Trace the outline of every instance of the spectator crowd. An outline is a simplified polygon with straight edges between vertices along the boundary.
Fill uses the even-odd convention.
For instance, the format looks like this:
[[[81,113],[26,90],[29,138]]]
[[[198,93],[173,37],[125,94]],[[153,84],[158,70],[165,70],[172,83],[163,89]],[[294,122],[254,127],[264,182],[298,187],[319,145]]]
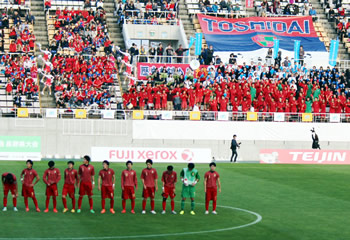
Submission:
[[[286,57],[280,65],[245,64],[241,66],[234,64],[226,64],[212,65],[201,67],[194,72],[190,70],[185,73],[178,70],[172,71],[165,67],[155,70],[148,78],[147,82],[141,82],[130,87],[129,91],[124,93],[123,98],[125,107],[137,109],[176,110],[192,110],[197,107],[201,110],[210,111],[231,111],[235,113],[252,111],[259,112],[272,112],[303,113],[314,113],[324,117],[324,113],[345,113],[350,117],[350,72],[339,72],[337,68],[308,68],[304,65],[292,64]]]
[[[58,54],[55,54],[47,64],[43,72],[43,81],[45,85],[42,94],[44,94],[45,87],[49,89],[49,94],[51,94],[51,90],[53,87],[57,108],[79,108],[94,105],[99,108],[106,109],[111,109],[111,97],[114,96],[112,92],[116,76],[117,68],[115,62],[116,60],[112,54],[105,56],[66,56]]]
[[[0,21],[0,52],[7,50],[11,53],[28,53],[34,51],[36,38],[32,30],[35,23],[35,18],[30,11],[21,10],[19,6],[18,9],[13,9],[12,7],[8,9],[6,7],[1,10]],[[5,39],[9,38],[10,42],[8,46],[5,46]],[[5,29],[8,30],[8,34],[4,31]]]
[[[152,0],[145,1],[141,1],[137,0],[135,3],[133,0],[129,0],[125,2],[120,0],[116,5],[115,15],[118,19],[118,23],[122,26],[124,22],[132,24],[144,24],[159,25],[168,24],[173,25],[178,24],[177,16],[179,12],[179,6],[180,2],[179,0],[159,1],[150,1]]]
[[[56,31],[51,40],[50,45],[50,50],[56,53],[58,49],[68,49],[73,50],[77,53],[91,54],[96,52],[103,48],[105,53],[109,54],[111,51],[112,42],[109,38],[107,29],[106,12],[102,7],[95,10],[97,11],[89,10],[73,10],[66,7],[64,10],[56,9],[55,16],[54,27]]]
[[[20,55],[19,56],[15,55],[4,54],[0,56],[0,65],[3,70],[1,71],[5,76],[7,80],[5,87],[6,95],[13,95],[13,101],[14,107],[23,107],[24,105],[22,100],[23,96],[26,96],[26,99],[36,101],[38,100],[39,87],[37,83],[38,73],[36,58],[33,56],[28,54]],[[29,101],[27,104],[31,104]]]

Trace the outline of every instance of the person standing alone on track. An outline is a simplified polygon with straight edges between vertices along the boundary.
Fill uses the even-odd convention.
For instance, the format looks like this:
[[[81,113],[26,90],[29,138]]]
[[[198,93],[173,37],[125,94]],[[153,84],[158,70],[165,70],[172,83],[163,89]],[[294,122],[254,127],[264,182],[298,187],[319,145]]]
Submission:
[[[236,141],[237,135],[233,135],[233,139],[231,141],[231,145],[230,150],[231,148],[232,153],[230,161],[231,163],[234,157],[234,162],[236,162],[238,154],[237,153],[237,148],[240,148],[240,144],[242,143],[237,143],[237,139]]]

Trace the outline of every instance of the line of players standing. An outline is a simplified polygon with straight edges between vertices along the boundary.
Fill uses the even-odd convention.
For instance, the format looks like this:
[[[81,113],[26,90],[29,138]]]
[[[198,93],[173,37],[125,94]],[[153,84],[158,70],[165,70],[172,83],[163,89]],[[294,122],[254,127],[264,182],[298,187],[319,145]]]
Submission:
[[[67,204],[67,195],[72,199],[72,207],[71,212],[74,213],[76,208],[75,189],[79,189],[78,207],[77,212],[81,213],[82,200],[84,195],[88,196],[91,213],[95,213],[93,209],[93,190],[95,186],[95,170],[93,166],[89,164],[91,160],[89,156],[84,156],[82,165],[80,165],[78,171],[74,167],[74,161],[68,161],[68,168],[64,170],[64,184],[62,192],[63,212],[69,211]],[[101,191],[101,203],[102,207],[101,214],[105,213],[106,198],[110,199],[110,212],[114,215],[114,197],[115,183],[116,179],[114,170],[109,167],[109,163],[106,159],[103,163],[103,169],[99,171],[98,184],[98,190]],[[185,202],[187,198],[191,198],[191,209],[190,214],[194,215],[196,185],[200,179],[198,172],[193,163],[189,163],[187,168],[183,168],[180,175],[182,183],[181,202],[181,208],[180,215],[184,214]],[[146,214],[146,207],[147,199],[150,197],[151,213],[156,215],[154,199],[156,190],[158,192],[158,177],[156,169],[152,168],[153,162],[149,158],[146,162],[147,167],[142,170],[141,177],[143,188],[142,214]],[[132,161],[126,161],[126,169],[121,172],[122,203],[122,209],[121,213],[126,213],[126,200],[131,199],[131,213],[135,215],[135,191],[138,187],[136,172],[132,169],[133,165]],[[33,166],[33,162],[27,159],[26,163],[27,167],[22,172],[20,176],[22,184],[22,194],[27,212],[29,211],[28,198],[32,198],[34,204],[37,212],[40,212],[34,190],[34,186],[39,182],[40,178]],[[57,185],[61,178],[60,170],[56,168],[54,161],[49,161],[48,166],[43,175],[43,180],[46,185],[46,207],[44,212],[49,212],[50,197],[53,201],[53,212],[57,213],[57,200],[58,192]],[[219,175],[215,170],[216,164],[210,163],[210,171],[206,172],[204,178],[204,187],[206,195],[205,214],[209,214],[209,202],[213,200],[213,209],[212,213],[216,215],[217,187],[221,193],[221,185]],[[175,186],[177,182],[177,174],[171,165],[162,173],[162,195],[163,199],[162,206],[162,214],[166,213],[166,201],[170,196],[171,202],[171,213],[176,215],[175,208]],[[12,173],[3,173],[2,179],[4,194],[3,204],[4,206],[3,211],[7,211],[7,196],[10,190],[13,197],[13,201],[14,211],[18,211],[17,206],[18,189],[16,176]]]

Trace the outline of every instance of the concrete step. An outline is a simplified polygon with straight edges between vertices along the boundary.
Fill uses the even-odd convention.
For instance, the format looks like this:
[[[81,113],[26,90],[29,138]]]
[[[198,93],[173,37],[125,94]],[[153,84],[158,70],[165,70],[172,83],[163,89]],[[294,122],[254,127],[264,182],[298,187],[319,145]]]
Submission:
[[[114,8],[115,6],[113,2],[104,2],[103,5],[104,8],[110,7]]]
[[[31,5],[32,6],[42,6],[40,7],[44,8],[44,2],[42,1],[43,2],[38,1],[40,2],[33,2],[32,0]]]
[[[36,19],[36,16],[44,16],[45,15],[42,9],[38,10],[40,9],[37,10],[31,9],[32,15],[34,15]]]

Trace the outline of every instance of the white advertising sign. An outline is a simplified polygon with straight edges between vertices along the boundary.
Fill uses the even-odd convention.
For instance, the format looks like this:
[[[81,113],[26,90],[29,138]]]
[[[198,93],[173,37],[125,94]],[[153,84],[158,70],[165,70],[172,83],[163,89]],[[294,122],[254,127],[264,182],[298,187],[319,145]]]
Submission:
[[[330,122],[338,122],[339,124],[340,120],[340,114],[336,114],[332,113],[330,115]]]
[[[284,122],[285,120],[285,114],[283,113],[274,113],[274,121],[277,122]]]
[[[125,162],[129,160],[136,162],[144,162],[148,159],[151,159],[155,162],[160,163],[164,162],[165,163],[187,163],[191,162],[196,163],[207,163],[211,162],[211,149],[203,148],[204,149],[195,148],[197,149],[191,148],[139,148],[117,147],[91,147],[91,153],[92,161],[101,162],[105,160],[112,162]]]
[[[229,113],[227,112],[218,112],[218,120],[221,121],[228,121],[229,119]]]
[[[161,114],[162,119],[165,120],[171,120],[172,118],[172,112],[170,111],[162,111]]]
[[[46,109],[46,117],[49,118],[57,118],[57,109]]]
[[[114,117],[114,112],[116,111],[110,110],[102,110],[103,118],[106,119],[113,119]]]

